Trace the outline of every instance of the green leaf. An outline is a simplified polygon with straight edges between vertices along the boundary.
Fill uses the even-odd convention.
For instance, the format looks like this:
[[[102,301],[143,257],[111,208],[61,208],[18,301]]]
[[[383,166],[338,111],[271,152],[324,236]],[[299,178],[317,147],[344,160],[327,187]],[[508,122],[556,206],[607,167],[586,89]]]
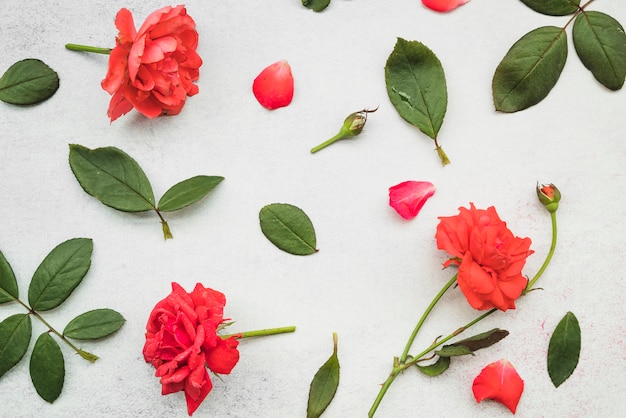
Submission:
[[[442,65],[437,56],[427,47],[418,41],[407,41],[399,37],[386,63],[385,70],[385,78],[388,95],[393,105],[402,118],[419,129],[432,139],[436,139],[444,118],[447,106],[447,91],[445,75]]]
[[[334,343],[333,353],[325,363],[320,368],[315,375],[310,385],[310,389],[307,408],[307,418],[319,418],[329,405],[334,397],[339,384],[340,371],[340,367],[337,354],[337,334],[333,332],[333,345]]]
[[[118,210],[126,212],[141,212],[154,209],[154,195],[150,183],[142,169],[134,159],[119,149],[114,147],[97,148],[92,150],[81,145],[71,144],[69,158],[70,166],[76,178],[85,192],[96,198],[106,205]]]
[[[449,367],[451,361],[450,357],[439,357],[437,361],[430,365],[425,366],[421,366],[416,363],[416,365],[419,371],[431,377],[439,375],[446,371]]]
[[[492,92],[496,110],[509,113],[525,109],[538,103],[546,97],[558,80],[565,64],[567,56],[567,43],[566,34],[563,28],[548,26],[536,29],[526,34],[512,46],[496,69],[492,82]]]
[[[547,367],[549,375],[555,387],[560,386],[574,371],[578,363],[581,345],[581,333],[578,321],[573,312],[568,312],[561,320],[557,326],[550,340],[549,344],[547,360]]]
[[[19,362],[26,352],[30,341],[32,328],[30,316],[26,314],[16,314],[7,318],[0,323],[0,378],[9,370]]]
[[[171,212],[183,208],[196,202],[204,197],[224,179],[224,177],[216,176],[196,176],[181,182],[171,187],[160,199],[158,205],[158,210],[164,212]]]
[[[442,357],[460,356],[465,355],[473,355],[473,351],[465,346],[461,345],[444,345],[441,350],[436,350],[434,353]]]
[[[0,79],[0,100],[8,103],[20,105],[27,105],[36,104],[44,101],[51,97],[56,92],[59,87],[59,79],[57,73],[44,63],[37,59],[25,59],[14,64],[6,71]]]
[[[574,13],[578,10],[578,5],[580,4],[580,0],[521,0],[522,2],[535,11],[546,15],[557,16],[562,16]]]
[[[509,331],[496,328],[456,342],[452,346],[463,346],[473,351],[488,347],[498,342],[504,338],[509,335]]]
[[[74,238],[60,244],[47,255],[35,272],[31,281],[28,292],[28,300],[32,309],[38,311],[50,310],[58,306],[67,299],[73,291],[80,283],[90,268],[93,245],[92,240],[87,238]]]
[[[612,90],[618,90],[622,88],[626,77],[626,35],[623,28],[618,21],[603,13],[594,11],[580,13],[575,21],[572,32],[575,49],[580,59],[598,81],[606,87]]]
[[[121,328],[125,321],[122,315],[115,311],[110,309],[97,309],[81,314],[69,322],[63,332],[63,336],[80,340],[90,340],[102,338],[115,332]]]
[[[19,297],[18,289],[18,285],[13,271],[10,265],[1,251],[0,252],[0,304],[8,302],[13,301]]]
[[[302,0],[302,5],[316,12],[319,12],[323,10],[329,5],[331,0]]]
[[[308,216],[298,207],[289,204],[273,203],[262,208],[259,214],[261,228],[264,235],[275,245],[282,250],[295,255],[309,255],[316,252],[316,235],[312,224]]]
[[[33,349],[30,362],[30,373],[33,384],[38,394],[46,401],[50,403],[54,402],[61,393],[63,387],[65,374],[64,359],[60,348],[56,341],[47,332],[43,332],[38,338]]]

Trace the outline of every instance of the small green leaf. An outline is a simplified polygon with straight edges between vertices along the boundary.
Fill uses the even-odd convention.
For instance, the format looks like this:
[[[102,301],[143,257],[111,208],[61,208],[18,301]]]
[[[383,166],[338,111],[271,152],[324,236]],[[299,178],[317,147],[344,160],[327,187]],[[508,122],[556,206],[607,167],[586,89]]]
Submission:
[[[509,331],[496,328],[480,334],[458,341],[453,344],[454,346],[458,345],[466,347],[470,350],[473,351],[488,347],[498,342],[504,338],[509,335]]]
[[[97,309],[81,314],[69,322],[63,332],[63,336],[80,340],[90,340],[102,338],[115,332],[121,328],[125,321],[122,315],[115,311],[110,309]]]
[[[54,402],[61,393],[63,387],[65,374],[64,359],[60,348],[56,341],[45,331],[38,338],[33,349],[30,362],[30,373],[33,384],[38,394],[46,401],[50,403]]]
[[[580,0],[521,0],[522,2],[535,11],[546,15],[557,16],[562,16],[571,14],[577,11]]]
[[[577,366],[581,347],[581,333],[578,321],[573,312],[568,312],[561,320],[557,326],[550,340],[549,344],[547,360],[547,367],[549,375],[555,387],[560,386],[563,382],[569,378]]]
[[[36,104],[44,101],[51,97],[56,92],[59,87],[59,79],[57,73],[44,63],[37,59],[25,59],[14,64],[6,71],[0,79],[0,100],[9,103],[19,105],[27,105]]]
[[[319,418],[329,405],[334,397],[339,384],[340,371],[340,367],[337,354],[337,342],[338,338],[336,333],[333,333],[333,345],[334,343],[333,353],[325,363],[320,368],[315,375],[310,385],[310,389],[307,408],[307,418]]]
[[[0,304],[8,302],[13,301],[18,298],[18,285],[13,271],[10,265],[1,251],[0,252]]]
[[[171,187],[160,199],[158,205],[158,210],[164,212],[169,212],[181,209],[198,201],[204,197],[224,179],[224,177],[216,176],[196,176],[181,182]]]
[[[97,148],[92,150],[81,145],[71,144],[69,158],[70,167],[79,183],[85,192],[96,198],[106,205],[118,210],[126,212],[141,212],[154,209],[154,195],[150,183],[142,169],[134,159],[119,149],[114,147]]]
[[[538,103],[546,97],[559,79],[567,58],[567,39],[565,29],[551,26],[536,29],[526,34],[513,45],[496,69],[492,82],[492,90],[495,108],[499,111],[510,113],[525,109]]]
[[[461,345],[444,345],[441,350],[437,350],[433,353],[442,357],[447,357],[467,355],[473,355],[473,351],[465,346]]]
[[[298,207],[289,204],[273,203],[262,208],[259,214],[261,228],[264,235],[275,245],[282,250],[295,255],[309,255],[316,252],[316,235],[312,224],[308,216]]]
[[[598,81],[606,87],[612,90],[618,90],[622,88],[626,77],[626,35],[622,26],[615,19],[601,12],[591,11],[587,12],[583,11],[575,20],[572,33],[575,49],[580,59]]]
[[[316,12],[319,12],[323,10],[329,5],[331,0],[302,0],[302,4],[307,8],[311,9]]]
[[[26,352],[30,341],[32,328],[30,316],[26,314],[16,314],[7,318],[0,323],[0,378],[9,370],[19,362]]]
[[[385,78],[388,95],[393,105],[403,119],[415,126],[432,139],[436,139],[443,122],[447,106],[447,89],[444,71],[441,63],[435,54],[422,43],[415,41],[407,41],[399,37],[386,63],[385,70]]]
[[[35,272],[31,281],[28,292],[29,304],[33,310],[42,311],[53,309],[65,301],[80,283],[90,268],[93,245],[92,240],[87,238],[74,238],[60,244],[47,255]]]
[[[439,375],[446,371],[449,367],[451,361],[450,357],[439,357],[435,363],[426,366],[422,366],[416,363],[418,370],[424,374],[433,377]]]

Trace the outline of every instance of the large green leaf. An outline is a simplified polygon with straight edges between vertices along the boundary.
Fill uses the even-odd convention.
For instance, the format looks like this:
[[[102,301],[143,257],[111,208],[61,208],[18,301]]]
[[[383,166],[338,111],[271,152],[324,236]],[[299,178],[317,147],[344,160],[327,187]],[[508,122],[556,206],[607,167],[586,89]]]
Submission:
[[[549,342],[547,361],[547,367],[549,375],[555,387],[560,386],[564,381],[568,379],[575,369],[578,363],[581,346],[581,333],[578,321],[573,312],[568,312],[561,320],[557,326]]]
[[[275,245],[282,250],[295,255],[309,255],[316,252],[316,236],[312,223],[306,213],[299,208],[289,204],[273,203],[262,208],[259,214],[260,224],[263,234]]]
[[[10,265],[1,251],[0,252],[0,304],[8,302],[13,301],[19,297],[18,290],[18,285],[13,271]]]
[[[183,208],[196,202],[205,196],[225,178],[218,176],[207,176],[201,175],[183,181],[171,187],[160,199],[158,205],[158,210],[164,212],[171,212]]]
[[[580,0],[521,0],[522,2],[535,11],[546,15],[557,16],[562,16],[574,13],[578,10],[578,5],[580,4]]]
[[[565,64],[567,57],[567,40],[565,31],[561,28],[550,26],[536,29],[525,35],[513,45],[496,69],[492,82],[492,92],[496,110],[504,112],[515,112],[525,109],[538,103],[546,97],[558,80]]]
[[[149,181],[141,168],[136,161],[120,149],[113,147],[98,148],[93,150],[77,144],[70,144],[69,160],[72,171],[85,192],[95,197],[106,205],[118,210],[128,212],[141,212],[154,209],[154,194]]]
[[[28,292],[28,298],[31,308],[37,311],[43,311],[55,308],[66,300],[83,279],[90,267],[93,248],[92,240],[87,238],[74,238],[60,244],[47,255],[35,272],[31,281]]]
[[[16,314],[7,318],[0,323],[0,377],[2,376],[15,365],[19,362],[26,352],[30,341],[32,329],[31,320],[29,314]]]
[[[121,328],[125,321],[122,315],[115,311],[110,309],[96,309],[82,314],[71,320],[64,329],[63,336],[80,340],[89,340],[102,338],[115,332]]]
[[[618,21],[603,13],[594,11],[580,13],[575,21],[572,32],[575,49],[580,59],[598,81],[611,90],[618,90],[622,88],[626,77],[626,35],[623,28]]]
[[[0,79],[0,100],[8,103],[20,105],[29,105],[38,103],[46,100],[52,96],[57,90],[59,86],[59,79],[57,73],[44,63],[37,59],[25,59],[14,64],[6,71]]]
[[[340,366],[337,354],[337,334],[333,332],[333,338],[334,346],[332,355],[329,358],[320,368],[316,373],[310,385],[310,389],[307,408],[307,418],[319,418],[329,405],[334,397],[339,384],[340,372]]]
[[[316,12],[319,12],[323,10],[329,5],[331,0],[302,0],[302,5]]]
[[[30,362],[30,373],[33,384],[38,394],[46,401],[50,403],[54,402],[61,393],[63,387],[65,374],[64,361],[63,355],[59,346],[55,340],[50,336],[48,332],[44,332],[38,338],[33,349]]]
[[[435,54],[422,43],[415,41],[407,41],[399,37],[386,63],[385,70],[385,78],[388,95],[393,105],[403,119],[417,127],[425,134],[431,138],[435,139],[442,125],[447,107],[447,89],[444,71],[441,63]]]

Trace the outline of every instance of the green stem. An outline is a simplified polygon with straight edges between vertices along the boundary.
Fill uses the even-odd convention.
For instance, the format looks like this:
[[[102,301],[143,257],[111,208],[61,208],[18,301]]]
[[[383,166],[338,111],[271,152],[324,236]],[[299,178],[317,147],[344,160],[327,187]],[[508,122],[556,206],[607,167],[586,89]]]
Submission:
[[[347,137],[344,133],[343,130],[341,131],[331,138],[322,143],[317,146],[313,147],[310,151],[311,153],[315,153],[328,146],[338,141]]]
[[[541,267],[533,279],[529,281],[523,293],[526,294],[531,291],[533,286],[546,269],[550,262],[555,251],[557,242],[557,226],[556,211],[550,212],[552,228],[552,239],[550,249],[548,254]]]
[[[105,48],[89,46],[74,44],[69,43],[65,45],[66,49],[74,51],[86,52],[103,54],[108,55],[111,53],[112,49],[110,48]]]
[[[162,228],[165,240],[169,239],[173,239],[173,236],[170,230],[169,226],[167,222],[157,208],[153,208],[156,213],[160,219],[162,224]]]
[[[436,138],[435,137],[434,142],[436,147],[436,151],[441,161],[443,166],[450,164],[450,161],[448,157],[441,146],[438,143]]]
[[[273,335],[285,333],[295,332],[296,328],[295,326],[286,326],[288,327],[283,327],[266,329],[253,331],[250,331],[239,333],[230,334],[221,336],[222,339],[226,339],[230,337],[237,336],[239,339],[263,336]]]

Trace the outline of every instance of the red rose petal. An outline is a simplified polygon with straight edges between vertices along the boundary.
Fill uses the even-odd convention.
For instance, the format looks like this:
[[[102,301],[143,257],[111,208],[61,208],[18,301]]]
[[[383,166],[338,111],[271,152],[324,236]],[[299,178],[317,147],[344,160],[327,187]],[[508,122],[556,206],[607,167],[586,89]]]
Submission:
[[[504,358],[485,367],[475,379],[472,386],[472,390],[477,403],[485,399],[491,399],[504,404],[514,415],[525,385],[523,381],[511,363]]]
[[[266,108],[272,110],[289,105],[292,100],[294,92],[294,80],[291,72],[291,68],[286,60],[281,60],[265,68],[255,79],[252,86],[253,94],[261,105]]]
[[[442,12],[447,12],[452,10],[470,1],[468,0],[422,0],[422,3],[427,7],[435,11]]]
[[[410,219],[415,218],[428,199],[435,193],[435,188],[432,183],[424,181],[406,181],[389,188],[389,205],[395,209],[404,219]]]

